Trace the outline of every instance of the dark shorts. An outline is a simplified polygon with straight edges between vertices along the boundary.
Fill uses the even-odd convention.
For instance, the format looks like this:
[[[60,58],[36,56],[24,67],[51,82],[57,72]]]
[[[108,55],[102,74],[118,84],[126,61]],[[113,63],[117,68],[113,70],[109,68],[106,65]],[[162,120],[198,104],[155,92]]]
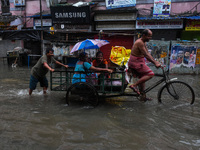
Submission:
[[[38,79],[31,75],[30,80],[29,87],[31,90],[35,90],[38,82],[40,82],[40,86],[43,87],[49,88],[48,87],[48,81],[46,77],[45,77]]]
[[[153,76],[154,74],[154,72],[146,65],[145,60],[143,57],[138,57],[131,55],[129,60],[128,65],[129,69],[134,71],[136,72],[138,77],[140,78],[144,76]]]

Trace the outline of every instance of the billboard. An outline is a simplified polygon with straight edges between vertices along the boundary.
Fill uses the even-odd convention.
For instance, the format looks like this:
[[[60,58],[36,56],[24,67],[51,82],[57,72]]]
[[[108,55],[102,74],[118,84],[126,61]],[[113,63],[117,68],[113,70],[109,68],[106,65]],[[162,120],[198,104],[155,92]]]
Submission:
[[[117,8],[126,7],[132,7],[136,5],[136,0],[107,0],[105,1],[106,3],[106,8],[109,9]]]
[[[14,0],[14,6],[25,6],[25,0]]]
[[[154,4],[153,15],[155,17],[161,17],[159,16],[164,17],[169,17],[171,8],[171,0],[154,0]]]

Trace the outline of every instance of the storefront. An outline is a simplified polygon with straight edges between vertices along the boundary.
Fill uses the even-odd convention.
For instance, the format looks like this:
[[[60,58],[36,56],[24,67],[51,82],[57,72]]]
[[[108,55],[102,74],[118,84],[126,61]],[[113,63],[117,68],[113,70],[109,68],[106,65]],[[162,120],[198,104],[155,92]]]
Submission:
[[[0,36],[2,40],[0,43],[0,44],[2,48],[1,53],[1,57],[10,57],[8,58],[13,60],[12,61],[8,60],[8,64],[10,65],[16,58],[16,56],[20,58],[18,61],[22,60],[23,61],[19,63],[22,65],[28,65],[28,59],[27,55],[32,54],[36,54],[41,55],[41,30],[33,30],[28,29],[30,30],[5,30],[0,32]],[[14,52],[14,50],[16,47],[20,47],[24,50],[18,54],[19,55],[13,56],[9,55],[8,52]],[[25,50],[27,51],[24,51]],[[14,58],[11,58],[12,57]]]
[[[199,74],[200,68],[200,23],[200,17],[198,16],[191,16],[187,17],[182,17],[185,21],[185,27],[183,31],[182,32],[181,37],[179,41],[172,41],[170,64],[170,72],[175,73],[192,73]]]
[[[70,52],[74,45],[78,42],[90,38],[88,39],[93,39],[96,34],[98,34],[97,32],[93,32],[92,29],[92,24],[91,17],[90,6],[77,7],[71,6],[53,6],[49,9],[51,9],[52,23],[52,29],[50,32],[51,34],[50,38],[46,39],[47,40],[46,46],[49,46],[54,49],[54,51],[55,57],[59,57],[57,58],[64,63],[69,65],[70,66],[74,66],[77,59],[74,55],[70,55]]]
[[[185,26],[185,30],[183,30],[181,38],[183,40],[199,40],[200,42],[200,16],[192,16],[188,17],[184,17],[185,19],[186,24]]]
[[[199,21],[185,20],[184,21],[185,17],[171,18],[173,17],[164,18],[154,17],[150,18],[142,17],[141,18],[137,18],[136,24],[136,28],[138,32],[138,33],[144,29],[151,29],[153,33],[153,36],[151,41],[147,43],[147,47],[152,56],[163,65],[168,66],[170,73],[185,74],[198,74],[199,72],[199,54],[200,42],[197,41],[199,34],[198,35],[199,29]],[[191,41],[195,38],[197,38],[195,42]],[[186,27],[184,24],[184,22],[186,22]],[[189,36],[190,34],[194,37]],[[158,70],[154,70],[155,72]]]
[[[183,30],[183,19],[179,18],[169,17],[163,18],[165,17],[138,17],[136,21],[136,28],[138,32],[140,32],[144,29],[150,29],[153,31],[153,35],[152,39],[156,40],[160,40],[163,39],[168,41],[169,40],[175,40],[178,38],[180,38],[182,30]]]
[[[126,48],[127,49],[131,49],[132,46],[134,42],[134,40],[136,36],[135,32],[136,28],[135,26],[136,22],[136,18],[137,10],[134,8],[128,8],[126,9],[118,9],[102,10],[98,10],[94,12],[94,26],[95,30],[99,32],[99,36],[95,38],[98,38],[107,40],[111,43],[103,47],[100,49],[104,54],[105,59],[109,59],[112,46],[122,46]]]

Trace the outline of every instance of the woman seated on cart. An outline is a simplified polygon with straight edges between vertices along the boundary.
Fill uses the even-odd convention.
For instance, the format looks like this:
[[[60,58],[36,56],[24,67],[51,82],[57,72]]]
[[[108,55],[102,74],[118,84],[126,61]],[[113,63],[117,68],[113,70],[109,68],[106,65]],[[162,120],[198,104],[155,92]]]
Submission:
[[[72,84],[79,82],[86,82],[87,75],[86,71],[87,73],[87,70],[95,71],[100,72],[98,71],[103,72],[113,73],[112,72],[112,70],[107,68],[101,68],[93,66],[88,62],[88,54],[84,52],[82,52],[82,54],[81,52],[79,56],[79,60],[76,64],[74,72],[75,70],[75,74],[73,75]],[[79,73],[81,72],[86,72],[84,73]]]
[[[93,66],[101,68],[108,68],[108,64],[107,60],[103,58],[103,52],[99,51],[96,53],[96,59],[93,60],[92,63]],[[106,78],[110,78],[110,76],[108,73],[104,75],[106,75]],[[101,73],[98,73],[98,77],[100,74]]]
[[[103,58],[103,52],[99,51],[96,53],[96,59],[93,60],[92,63],[93,66],[101,68],[108,68],[108,64],[107,60]]]

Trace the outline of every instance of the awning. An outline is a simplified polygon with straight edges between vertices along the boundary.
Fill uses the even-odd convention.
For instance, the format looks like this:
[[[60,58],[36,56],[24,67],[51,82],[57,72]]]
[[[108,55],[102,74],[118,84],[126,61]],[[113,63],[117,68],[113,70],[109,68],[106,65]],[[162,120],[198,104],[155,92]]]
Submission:
[[[26,18],[40,18],[40,15],[33,15],[31,16],[26,16]],[[42,17],[51,17],[51,14],[43,14]]]
[[[200,16],[188,16],[186,17],[182,17],[186,19],[196,20],[200,20]]]
[[[33,40],[37,41],[41,40],[41,30],[25,29],[27,30],[23,29],[25,30],[4,30],[0,31],[0,36],[1,36],[3,40]]]

